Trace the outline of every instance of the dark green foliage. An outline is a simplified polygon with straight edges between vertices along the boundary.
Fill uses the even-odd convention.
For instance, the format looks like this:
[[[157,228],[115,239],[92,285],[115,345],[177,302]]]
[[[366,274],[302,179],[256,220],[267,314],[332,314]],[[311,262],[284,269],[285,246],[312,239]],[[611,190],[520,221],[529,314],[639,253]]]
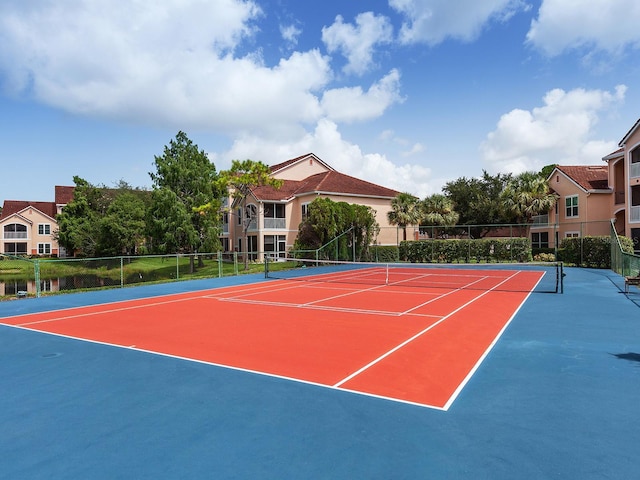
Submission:
[[[611,268],[611,238],[608,236],[599,236],[595,237],[589,236],[584,237],[572,238],[566,238],[562,240],[558,253],[559,260],[569,264],[582,267],[601,268]]]
[[[442,240],[438,239],[414,242],[400,242],[400,260],[418,263],[470,263],[493,262],[522,262],[531,261],[531,244],[529,238],[492,239],[466,239]]]
[[[294,250],[314,251],[323,247],[320,253],[323,258],[338,260],[362,260],[368,258],[369,254],[368,249],[380,229],[375,219],[375,213],[370,207],[342,202],[335,202],[327,198],[317,198],[309,205],[308,216],[300,223],[298,236],[294,245]]]
[[[504,211],[503,204],[500,197],[501,193],[512,178],[511,174],[498,174],[493,176],[484,171],[481,178],[470,178],[462,177],[446,184],[443,189],[444,194],[452,201],[455,211],[459,213],[460,217],[458,221],[458,225],[475,225],[471,230],[471,235],[475,238],[480,238],[486,235],[490,229],[481,226],[513,222],[513,216],[508,214]]]
[[[152,251],[162,253],[193,253],[199,251],[216,251],[220,245],[218,237],[221,223],[220,208],[224,191],[220,188],[217,171],[205,152],[192,142],[181,130],[164,150],[163,155],[155,157],[156,172],[150,172],[154,190],[151,205],[147,217],[148,233],[151,239]]]
[[[131,188],[126,183],[121,181],[117,188],[111,189],[92,185],[77,175],[74,179],[75,186],[74,197],[57,217],[58,229],[56,235],[60,244],[71,254],[82,256],[105,256],[132,253],[136,247],[144,242],[145,225],[144,220],[145,203],[148,199],[148,192]]]

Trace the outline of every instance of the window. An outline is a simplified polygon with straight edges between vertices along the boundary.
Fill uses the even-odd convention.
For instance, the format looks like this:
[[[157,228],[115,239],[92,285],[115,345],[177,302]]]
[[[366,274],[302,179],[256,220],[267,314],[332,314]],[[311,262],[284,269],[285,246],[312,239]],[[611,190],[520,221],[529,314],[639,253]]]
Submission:
[[[38,243],[38,254],[41,255],[50,255],[51,253],[51,244],[49,243]]]
[[[302,204],[301,208],[302,218],[303,220],[306,219],[309,214],[309,204],[307,203],[303,204]]]
[[[277,203],[264,203],[264,228],[279,228],[281,229],[286,227],[285,212],[285,205]]]
[[[51,225],[49,224],[38,224],[38,234],[41,235],[50,235],[51,233]]]
[[[578,217],[578,195],[574,195],[565,198],[565,217]]]
[[[565,238],[579,238],[580,235],[579,232],[566,232],[565,234]]]
[[[4,226],[3,230],[5,239],[24,239],[28,238],[27,233],[27,226],[20,224],[10,224]]]
[[[19,255],[27,255],[27,243],[9,242],[4,242],[4,252],[8,254]]]
[[[532,234],[532,248],[549,248],[549,236],[548,232],[537,232]]]
[[[640,177],[640,147],[634,149],[631,154],[630,177],[635,178]]]
[[[264,250],[266,254],[277,257],[285,257],[286,249],[286,235],[264,235]]]

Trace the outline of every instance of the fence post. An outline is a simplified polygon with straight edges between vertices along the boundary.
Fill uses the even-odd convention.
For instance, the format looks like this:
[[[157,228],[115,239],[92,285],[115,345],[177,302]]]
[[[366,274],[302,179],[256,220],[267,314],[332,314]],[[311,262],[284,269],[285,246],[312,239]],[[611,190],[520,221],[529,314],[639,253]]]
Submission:
[[[176,280],[179,280],[179,253],[176,253]]]
[[[39,260],[35,258],[34,263],[34,270],[36,289],[36,298],[39,298],[41,289],[40,286],[40,275]]]
[[[121,288],[125,287],[124,286],[124,257],[121,256],[120,259],[120,278]]]

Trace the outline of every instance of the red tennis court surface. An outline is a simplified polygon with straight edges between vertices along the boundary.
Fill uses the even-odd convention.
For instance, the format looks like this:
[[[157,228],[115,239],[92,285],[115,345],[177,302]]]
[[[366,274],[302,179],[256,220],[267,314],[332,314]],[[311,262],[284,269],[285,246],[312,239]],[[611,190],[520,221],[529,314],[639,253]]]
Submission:
[[[479,272],[455,270],[448,273],[448,278],[460,278],[460,284],[451,288],[412,288],[400,284],[371,286],[342,283],[268,281],[237,287],[224,288],[6,318],[2,320],[4,324],[81,339],[167,355],[306,382],[333,388],[441,409],[449,407],[540,279],[541,272],[499,270]],[[485,291],[464,287],[479,282],[486,286]]]

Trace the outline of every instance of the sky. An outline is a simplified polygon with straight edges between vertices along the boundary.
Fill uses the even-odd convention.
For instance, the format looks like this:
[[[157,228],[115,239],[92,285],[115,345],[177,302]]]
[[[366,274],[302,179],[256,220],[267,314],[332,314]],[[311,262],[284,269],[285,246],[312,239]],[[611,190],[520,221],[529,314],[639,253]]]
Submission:
[[[155,159],[181,130],[209,156],[218,171],[230,168],[232,159],[250,159],[271,165],[312,152],[340,172],[423,198],[441,191],[446,182],[489,174],[538,171],[547,164],[601,165],[640,116],[640,3],[636,0],[327,0],[320,2],[286,0],[2,0],[0,8],[0,200],[53,201],[55,185],[73,185],[74,176],[107,188],[124,181],[133,187],[150,188]]]

